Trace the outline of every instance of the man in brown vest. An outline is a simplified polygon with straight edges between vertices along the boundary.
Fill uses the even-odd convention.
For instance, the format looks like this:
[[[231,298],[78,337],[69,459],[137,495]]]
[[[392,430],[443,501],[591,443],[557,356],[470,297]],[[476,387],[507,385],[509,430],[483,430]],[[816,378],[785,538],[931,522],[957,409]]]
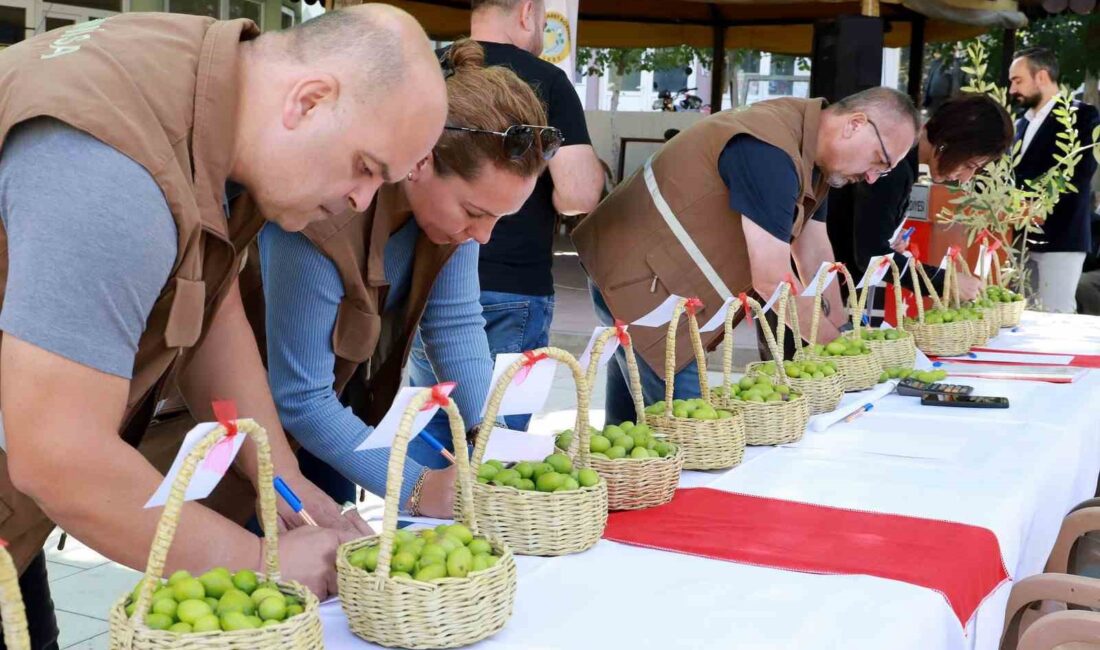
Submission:
[[[918,113],[907,96],[887,88],[872,88],[825,107],[825,100],[787,98],[762,102],[742,110],[714,114],[673,137],[639,171],[618,186],[573,233],[578,253],[590,278],[597,314],[606,325],[616,318],[630,322],[650,312],[671,294],[700,298],[706,307],[699,315],[702,323],[728,298],[750,290],[765,299],[792,273],[798,290],[813,277],[822,262],[834,259],[824,223],[826,191],[861,179],[871,183],[890,171],[913,146],[919,126]],[[639,356],[646,405],[664,398],[664,328],[635,327],[630,330]],[[607,377],[607,422],[633,420],[636,416],[625,383],[625,360],[620,352]],[[678,338],[674,392],[677,398],[697,397],[700,391],[686,328]],[[836,337],[845,318],[836,283],[825,294],[828,316],[818,333],[823,342]],[[800,322],[810,322],[811,298],[798,299]],[[722,328],[702,337],[708,350],[718,343]]]
[[[253,417],[269,431],[275,473],[287,480],[322,527],[308,528],[281,503],[281,522],[291,530],[279,539],[282,572],[323,596],[336,591],[333,563],[336,545],[367,530],[363,521],[342,517],[338,506],[302,477],[279,423],[255,341],[244,314],[236,280],[246,246],[266,219],[289,231],[369,204],[381,183],[401,177],[432,149],[446,118],[443,78],[424,32],[410,16],[385,5],[368,5],[324,16],[287,32],[260,36],[254,23],[165,14],[124,14],[32,38],[0,53],[0,330],[0,401],[5,438],[0,461],[0,531],[19,567],[36,649],[56,646],[56,630],[41,547],[55,522],[94,549],[130,567],[144,567],[162,509],[143,509],[162,477],[135,449],[165,384],[174,378],[197,420],[212,420],[212,399],[232,399],[241,417]],[[166,569],[261,568],[262,540],[198,503],[188,501],[182,510]],[[258,479],[255,446],[247,442],[236,464],[255,483]]]

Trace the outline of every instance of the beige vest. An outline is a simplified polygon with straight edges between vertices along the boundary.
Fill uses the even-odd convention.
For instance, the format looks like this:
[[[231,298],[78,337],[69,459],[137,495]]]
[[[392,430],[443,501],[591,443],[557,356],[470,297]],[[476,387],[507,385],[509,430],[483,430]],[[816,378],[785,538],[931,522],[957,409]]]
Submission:
[[[202,338],[214,312],[239,270],[241,253],[264,221],[245,198],[233,205],[234,218],[227,222],[222,205],[236,127],[239,42],[256,37],[259,29],[249,20],[218,22],[208,18],[168,14],[125,14],[43,34],[0,52],[0,149],[11,128],[34,117],[49,116],[86,132],[130,157],[150,173],[166,198],[178,230],[177,255],[170,277],[153,307],[137,350],[125,417],[119,428],[126,441],[136,445],[152,412],[158,390],[170,372]],[[0,536],[8,540],[17,565],[22,569],[40,549],[53,525],[30,498],[15,491],[9,480],[6,456],[0,453]],[[7,238],[0,228],[0,302],[7,277]]]
[[[629,323],[651,311],[671,294],[700,298],[706,307],[699,315],[702,324],[725,300],[720,291],[728,290],[733,296],[751,290],[751,274],[740,214],[729,207],[729,192],[718,170],[718,159],[730,138],[744,133],[781,149],[791,157],[799,178],[799,199],[790,207],[794,224],[792,232],[795,238],[829,191],[824,178],[812,182],[819,120],[825,100],[786,98],[761,102],[743,110],[717,113],[686,129],[662,147],[652,159],[652,182],[647,184],[645,167],[620,184],[572,233],[582,263],[615,317]],[[635,349],[653,369],[664,372],[666,328],[631,328]],[[693,358],[684,318],[677,338],[676,369],[683,369]],[[699,265],[671,228],[667,218],[678,222],[706,264]],[[718,344],[723,330],[702,334],[707,350]],[[667,207],[664,217],[657,206],[661,199]],[[648,184],[656,185],[658,201]]]

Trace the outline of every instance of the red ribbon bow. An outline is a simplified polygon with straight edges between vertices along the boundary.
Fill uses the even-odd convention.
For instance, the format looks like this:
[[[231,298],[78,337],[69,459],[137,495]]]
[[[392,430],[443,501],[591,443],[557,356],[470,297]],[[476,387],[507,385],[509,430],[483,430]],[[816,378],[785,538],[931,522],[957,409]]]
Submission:
[[[7,548],[9,544],[5,539],[1,538],[0,539],[0,548]]]
[[[830,273],[842,271],[845,267],[845,264],[840,262],[834,262],[827,268]]]
[[[987,252],[996,252],[1002,245],[1002,241],[999,239],[993,239],[991,244],[989,244],[987,248]]]
[[[742,292],[738,294],[738,299],[741,303],[744,309],[746,318],[750,323],[752,320],[752,311],[748,301],[748,297],[746,292]]]
[[[236,435],[238,431],[236,421],[238,417],[235,402],[231,400],[217,400],[212,403],[212,408],[215,416],[219,423],[226,428],[227,432],[226,438],[230,439]]]
[[[954,260],[958,258],[961,252],[958,246],[949,246],[947,251],[947,255]]]
[[[217,442],[207,455],[203,463],[202,467],[217,473],[225,474],[232,460],[233,438],[238,434],[237,421],[237,410],[234,400],[217,400],[212,403],[212,409],[217,420],[227,431],[226,436]]]
[[[523,355],[525,359],[521,367],[515,376],[513,384],[520,385],[526,380],[534,366],[538,362],[549,358],[545,352],[536,354],[534,351],[523,351]]]
[[[456,386],[456,382],[444,382],[431,387],[431,397],[420,410],[427,411],[435,407],[441,408],[446,407],[449,402],[449,395]]]
[[[628,335],[627,330],[628,324],[619,319],[615,319],[614,327],[616,328],[616,335],[621,346],[626,347],[630,341],[629,333]]]
[[[885,256],[879,261],[878,267],[880,270],[887,267],[890,263],[890,257]]]
[[[685,305],[685,309],[689,315],[694,316],[698,310],[701,310],[704,306],[701,300],[697,297],[687,298]]]
[[[792,275],[791,273],[787,273],[785,277],[785,281],[788,285],[791,293],[791,295],[797,295],[798,292]]]

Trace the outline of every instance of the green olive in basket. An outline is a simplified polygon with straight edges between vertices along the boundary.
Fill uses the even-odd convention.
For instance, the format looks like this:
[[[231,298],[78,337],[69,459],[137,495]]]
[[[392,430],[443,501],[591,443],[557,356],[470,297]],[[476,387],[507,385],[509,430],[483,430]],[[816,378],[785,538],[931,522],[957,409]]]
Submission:
[[[578,476],[578,482],[581,487],[592,487],[598,485],[599,479],[597,472],[589,468],[584,468],[579,471]]]
[[[163,614],[151,613],[145,617],[145,623],[148,628],[155,630],[167,630],[173,623],[172,618]]]
[[[470,573],[475,573],[479,571],[487,569],[491,566],[490,556],[487,554],[476,554],[473,558],[471,565]]]
[[[211,614],[199,618],[191,625],[193,633],[198,633],[216,631],[221,631],[221,626],[219,617],[213,614]]]
[[[396,571],[410,573],[414,570],[417,560],[417,556],[407,551],[403,551],[395,554],[391,559],[391,571]]]
[[[500,470],[494,464],[484,463],[478,467],[477,479],[483,479],[487,482],[493,479]]]
[[[448,571],[446,565],[442,563],[437,563],[420,567],[412,576],[415,580],[423,582],[429,582],[448,577]]]
[[[551,473],[555,471],[552,466],[545,462],[534,463],[531,479],[537,481],[538,478],[544,474]]]
[[[270,597],[260,602],[257,608],[257,613],[262,621],[281,621],[286,618],[287,608],[284,598],[276,597]]]
[[[565,430],[558,434],[555,440],[555,446],[559,449],[568,450],[573,438],[573,430]]]
[[[240,612],[230,612],[221,616],[220,621],[222,630],[227,631],[233,631],[251,629],[252,625],[248,618],[248,616]]]
[[[254,571],[245,569],[236,572],[233,576],[232,581],[234,586],[247,594],[250,594],[258,587],[259,581]]]
[[[512,469],[518,472],[521,478],[525,479],[529,479],[532,477],[534,470],[534,463],[528,461],[525,461],[517,463]]]
[[[601,434],[598,434],[591,437],[589,445],[591,452],[604,452],[612,446],[611,442],[608,438]]]
[[[613,446],[607,450],[606,455],[608,458],[612,460],[624,458],[626,456],[627,452],[625,448],[621,446]]]
[[[290,618],[304,612],[304,607],[300,604],[296,604],[292,605],[287,605],[287,618]]]
[[[540,476],[536,482],[536,489],[541,492],[552,492],[562,485],[566,477],[557,473],[548,473]]]
[[[567,455],[559,453],[548,455],[543,461],[548,464],[553,468],[555,472],[567,474],[572,472],[572,463]]]
[[[200,576],[199,580],[203,585],[206,596],[216,599],[221,597],[225,592],[234,587],[230,576],[225,572],[211,570]]]
[[[517,470],[507,468],[499,471],[490,481],[493,485],[501,486],[514,479],[522,478]]]
[[[659,415],[664,413],[665,407],[665,403],[662,399],[661,401],[656,402],[645,408],[645,413],[649,415]]]
[[[237,589],[233,589],[225,593],[219,601],[216,613],[220,616],[235,612],[250,616],[254,611],[254,604],[249,595],[242,591]]]
[[[180,603],[177,611],[176,620],[193,625],[199,618],[213,614],[213,611],[208,604],[203,600],[188,600]]]
[[[448,526],[444,536],[451,536],[455,538],[464,545],[468,544],[475,538],[472,532],[466,525],[459,523],[455,523]]]
[[[563,476],[561,485],[553,490],[557,492],[573,491],[579,489],[580,485],[578,480],[571,476],[565,475],[560,475]]]

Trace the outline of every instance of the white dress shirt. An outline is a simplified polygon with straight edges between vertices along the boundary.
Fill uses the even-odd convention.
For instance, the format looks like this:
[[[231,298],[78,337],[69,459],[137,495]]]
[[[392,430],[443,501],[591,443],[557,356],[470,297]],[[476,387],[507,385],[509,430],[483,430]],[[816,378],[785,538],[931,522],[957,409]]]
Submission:
[[[1052,110],[1058,98],[1053,96],[1047,103],[1037,110],[1033,108],[1028,110],[1024,116],[1028,123],[1023,139],[1021,149],[1021,153],[1026,152],[1027,148],[1044,121]]]

